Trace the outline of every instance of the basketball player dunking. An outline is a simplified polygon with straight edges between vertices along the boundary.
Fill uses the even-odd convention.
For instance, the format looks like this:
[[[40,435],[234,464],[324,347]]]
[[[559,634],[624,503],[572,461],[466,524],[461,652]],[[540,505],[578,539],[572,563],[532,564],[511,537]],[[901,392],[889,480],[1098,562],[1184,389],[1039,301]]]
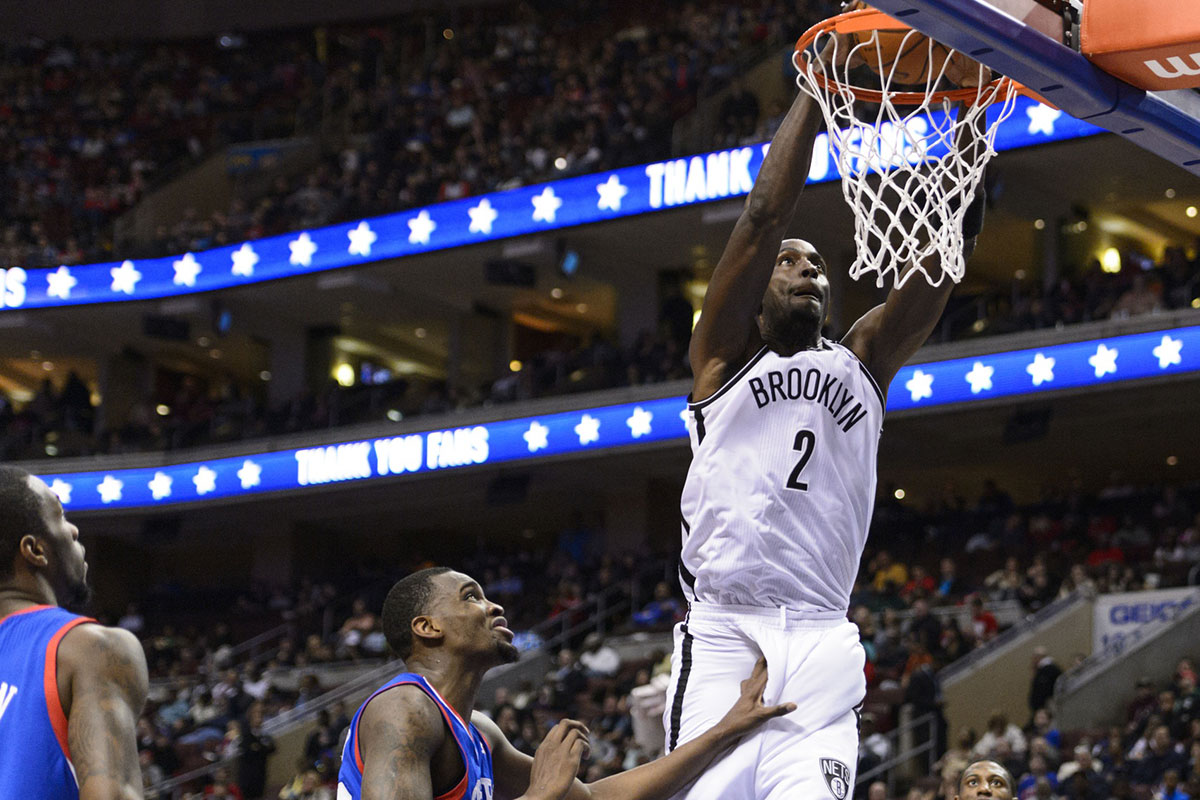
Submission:
[[[716,763],[681,797],[690,800],[782,800],[849,797],[853,787],[857,752],[857,709],[865,695],[864,658],[855,626],[847,621],[848,601],[866,539],[876,487],[876,460],[887,387],[901,366],[919,349],[938,321],[954,284],[948,280],[936,288],[915,276],[858,320],[840,342],[820,335],[831,300],[826,261],[807,240],[784,238],[803,188],[821,118],[817,105],[800,92],[775,137],[710,283],[689,350],[694,374],[689,424],[693,457],[682,495],[683,539],[680,576],[690,606],[687,619],[676,627],[672,677],[664,717],[668,753],[711,726],[736,697],[738,681],[762,655],[769,666],[767,702],[795,701],[799,710],[771,721]],[[964,229],[969,251],[982,224],[983,194],[973,200]]]
[[[12,466],[0,466],[0,798],[37,798],[41,800],[136,800],[143,796],[134,728],[147,694],[147,671],[140,642],[126,631],[104,627],[59,607],[87,600],[85,549],[78,542],[79,530],[65,519],[59,499],[40,479]]]

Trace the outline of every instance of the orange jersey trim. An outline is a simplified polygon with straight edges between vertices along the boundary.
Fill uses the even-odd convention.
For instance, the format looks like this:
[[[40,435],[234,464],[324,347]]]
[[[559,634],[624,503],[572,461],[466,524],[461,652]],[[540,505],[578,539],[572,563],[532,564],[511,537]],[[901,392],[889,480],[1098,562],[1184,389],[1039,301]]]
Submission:
[[[71,760],[68,741],[68,721],[62,705],[57,682],[57,651],[63,637],[71,630],[81,624],[96,622],[93,618],[79,617],[63,625],[53,636],[47,646],[45,658],[44,679],[44,692],[50,723],[63,753],[69,763]]]

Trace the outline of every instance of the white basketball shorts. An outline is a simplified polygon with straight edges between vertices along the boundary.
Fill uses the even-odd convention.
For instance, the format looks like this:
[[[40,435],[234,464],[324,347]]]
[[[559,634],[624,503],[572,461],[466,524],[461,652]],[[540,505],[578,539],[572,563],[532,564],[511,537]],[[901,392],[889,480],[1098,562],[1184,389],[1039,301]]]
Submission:
[[[798,710],[768,722],[718,759],[674,800],[845,800],[852,795],[858,748],[858,711],[865,696],[864,655],[857,628],[840,612],[827,618],[802,617],[783,609],[692,603],[686,620],[675,627],[672,672],[664,715],[667,753],[706,731],[723,717],[740,695],[740,683],[748,677],[761,654],[767,658],[768,677],[763,700],[769,705],[795,701]]]

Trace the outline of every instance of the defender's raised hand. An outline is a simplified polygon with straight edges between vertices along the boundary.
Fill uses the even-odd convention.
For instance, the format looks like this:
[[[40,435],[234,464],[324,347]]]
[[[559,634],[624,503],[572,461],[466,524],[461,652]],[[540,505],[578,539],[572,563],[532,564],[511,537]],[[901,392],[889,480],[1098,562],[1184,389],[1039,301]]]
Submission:
[[[741,696],[717,726],[733,736],[740,736],[756,728],[768,720],[788,714],[797,709],[796,704],[789,702],[778,705],[768,706],[763,703],[763,697],[768,675],[766,657],[760,657],[749,678],[741,682]]]

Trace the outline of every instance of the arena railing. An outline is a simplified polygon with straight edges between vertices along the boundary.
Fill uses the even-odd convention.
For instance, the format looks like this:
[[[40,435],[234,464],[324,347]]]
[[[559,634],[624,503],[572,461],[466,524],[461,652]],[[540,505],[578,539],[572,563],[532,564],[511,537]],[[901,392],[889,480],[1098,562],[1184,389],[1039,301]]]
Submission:
[[[898,777],[912,777],[912,772],[918,768],[917,760],[924,756],[926,760],[926,775],[933,775],[937,757],[937,719],[932,711],[919,717],[907,720],[887,734],[893,755],[876,766],[856,776],[856,787],[866,785],[876,780],[883,780],[887,786],[889,798],[895,796],[895,787]],[[923,734],[919,743],[914,743],[919,731]],[[910,742],[914,742],[908,747],[903,746]]]
[[[996,637],[940,670],[937,677],[943,683],[973,669],[999,652],[1043,626],[1062,613],[1079,603],[1089,601],[1091,597],[1082,592],[1076,591],[1065,597],[1057,599],[1043,608],[1028,616],[1021,622],[1000,633]]]

